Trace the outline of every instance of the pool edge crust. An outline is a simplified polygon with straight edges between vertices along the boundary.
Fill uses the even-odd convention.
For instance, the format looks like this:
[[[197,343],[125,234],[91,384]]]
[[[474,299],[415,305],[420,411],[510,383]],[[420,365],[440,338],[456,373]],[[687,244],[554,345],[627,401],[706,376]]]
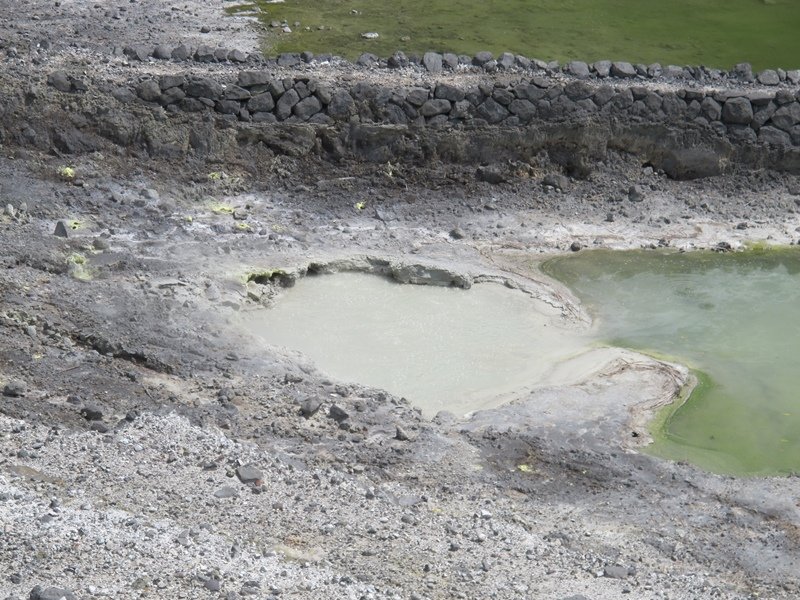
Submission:
[[[503,419],[502,414],[507,411],[514,412],[529,404],[532,409],[537,410],[537,399],[550,392],[567,395],[581,389],[587,402],[593,403],[593,388],[618,387],[621,391],[617,402],[606,394],[601,395],[608,410],[604,414],[592,413],[590,420],[596,425],[602,421],[615,422],[614,443],[631,450],[640,450],[652,444],[652,426],[658,419],[659,411],[685,397],[693,386],[690,371],[687,367],[659,359],[627,349],[592,345],[554,364],[542,379],[515,391],[498,394],[505,398],[502,405],[486,408],[475,408],[464,414],[454,416],[458,427]],[[320,274],[359,273],[384,277],[405,285],[453,286],[466,289],[462,282],[493,283],[517,289],[553,309],[563,309],[559,318],[568,326],[586,330],[591,328],[591,319],[563,286],[552,286],[551,282],[487,271],[461,269],[435,264],[371,256],[360,256],[334,259],[310,261],[301,266],[266,270],[282,274],[282,278],[270,278],[258,284],[280,288],[285,277],[295,280]],[[574,427],[586,427],[585,415],[571,408],[565,414],[572,414]],[[543,423],[523,417],[514,425],[539,429]],[[638,386],[650,395],[639,399],[631,390]],[[565,424],[565,418],[556,413],[552,419]],[[253,310],[262,310],[263,304],[254,303]],[[292,357],[297,358],[296,351],[291,351],[284,357]],[[435,418],[436,412],[431,412],[427,417]],[[310,362],[305,362],[304,368],[308,370]],[[315,365],[314,370],[324,372]]]

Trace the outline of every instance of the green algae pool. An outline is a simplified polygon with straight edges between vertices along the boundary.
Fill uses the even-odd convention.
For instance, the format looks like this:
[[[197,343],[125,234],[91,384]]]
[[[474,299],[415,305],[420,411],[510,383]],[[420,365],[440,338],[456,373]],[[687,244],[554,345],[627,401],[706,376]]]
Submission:
[[[625,60],[629,62],[704,65],[726,69],[739,62],[751,62],[757,69],[781,67],[788,69],[800,67],[800,0],[573,0],[398,0],[380,3],[370,0],[286,0],[282,2],[247,0],[228,9],[235,13],[256,14],[267,24],[286,21],[293,32],[285,34],[273,27],[266,43],[269,54],[308,50],[318,53],[335,53],[352,59],[367,51],[386,57],[396,50],[419,53],[430,50],[472,54],[482,50],[508,51],[546,60]],[[361,33],[378,32],[378,39],[362,39]]]
[[[656,441],[650,451],[665,458],[689,461],[716,472],[755,475],[800,473],[800,251],[787,248],[722,254],[709,252],[593,251],[552,259],[542,265],[545,272],[570,287],[597,319],[600,336],[612,345],[627,347],[680,362],[695,370],[699,383],[685,403],[667,410],[653,427]]]

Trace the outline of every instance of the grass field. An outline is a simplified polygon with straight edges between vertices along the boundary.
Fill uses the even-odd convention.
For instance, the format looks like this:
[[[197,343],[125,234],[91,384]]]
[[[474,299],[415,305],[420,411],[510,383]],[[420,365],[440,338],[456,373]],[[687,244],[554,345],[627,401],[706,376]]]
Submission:
[[[395,0],[391,3],[372,0],[287,0],[279,3],[257,0],[228,9],[234,12],[258,12],[263,22],[287,21],[293,33],[282,33],[279,28],[271,28],[265,42],[268,54],[306,50],[317,53],[330,52],[353,58],[366,51],[385,57],[399,49],[411,54],[430,50],[472,54],[480,50],[509,51],[544,60],[622,60],[645,63],[708,65],[725,69],[746,60],[759,69],[771,67],[800,68],[800,0],[586,0]],[[374,40],[362,39],[361,33],[377,32],[380,37]]]

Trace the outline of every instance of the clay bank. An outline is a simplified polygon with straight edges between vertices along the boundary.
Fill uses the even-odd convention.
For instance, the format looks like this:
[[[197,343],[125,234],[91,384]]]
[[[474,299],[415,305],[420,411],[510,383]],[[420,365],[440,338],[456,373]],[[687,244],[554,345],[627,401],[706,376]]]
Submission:
[[[795,598],[798,593],[798,478],[726,476],[648,453],[651,418],[686,390],[700,361],[626,337],[611,354],[583,337],[610,322],[577,282],[560,283],[542,274],[540,262],[568,252],[591,264],[590,248],[688,251],[717,248],[724,258],[747,246],[796,245],[798,237],[798,79],[794,71],[761,72],[574,62],[561,66],[514,55],[364,58],[356,63],[305,54],[262,57],[249,21],[221,19],[221,4],[195,2],[44,3],[0,1],[3,67],[0,71],[0,508],[0,597],[7,598],[579,598]],[[358,374],[341,376],[269,339],[250,321],[319,286],[352,279],[342,290],[355,322],[380,307],[399,320],[405,307],[428,314],[443,338],[464,323],[504,319],[525,338],[548,342],[521,364],[544,383],[530,386],[508,374],[509,390],[479,384],[475,402],[449,412],[413,405],[410,392]],[[511,344],[490,327],[456,344],[469,352],[470,378],[492,357],[503,367],[525,352],[500,353]],[[373,358],[351,354],[349,331],[336,332],[328,353],[350,366]],[[723,302],[685,284],[687,303],[700,311]],[[297,312],[274,326],[301,325],[312,317]],[[449,353],[430,344],[427,367]],[[347,314],[321,302],[332,322]],[[379,316],[363,338],[391,319]],[[455,303],[481,297],[478,309]],[[446,381],[437,398],[457,389]],[[604,272],[589,266],[591,282]]]

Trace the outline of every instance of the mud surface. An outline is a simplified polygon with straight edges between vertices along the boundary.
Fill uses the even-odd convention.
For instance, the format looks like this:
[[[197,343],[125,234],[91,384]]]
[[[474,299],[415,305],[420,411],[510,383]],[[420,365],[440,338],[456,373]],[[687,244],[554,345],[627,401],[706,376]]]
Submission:
[[[165,156],[146,146],[52,144],[59,124],[103,114],[102,93],[72,99],[36,92],[53,68],[77,68],[112,82],[181,67],[147,62],[133,65],[111,54],[112,46],[157,35],[171,43],[219,34],[229,47],[250,50],[256,38],[246,24],[222,19],[220,4],[200,2],[50,3],[1,1],[0,36],[5,42],[2,93],[30,123],[4,119],[0,188],[0,386],[0,591],[3,598],[273,598],[622,598],[793,598],[798,596],[798,480],[719,477],[639,453],[651,409],[672,399],[688,379],[685,369],[632,355],[618,357],[576,386],[538,390],[517,402],[467,418],[442,413],[429,422],[402,399],[354,384],[334,381],[291,356],[265,352],[257,339],[235,325],[241,312],[270,302],[275,294],[308,271],[352,270],[391,273],[401,281],[463,285],[484,277],[534,289],[571,323],[587,320],[568,293],[549,283],[534,268],[541,257],[582,247],[735,247],[753,239],[792,244],[798,237],[798,176],[764,169],[730,168],[725,175],[675,182],[634,156],[608,149],[578,178],[566,177],[564,162],[544,153],[523,161],[495,163],[506,181],[494,185],[476,178],[476,165],[430,160],[363,161],[349,155],[295,154],[257,146]],[[319,66],[319,78],[384,77],[346,68]],[[172,119],[152,120],[166,138],[178,127]],[[192,125],[198,132],[225,127],[206,118]],[[102,12],[125,8],[122,21]]]

